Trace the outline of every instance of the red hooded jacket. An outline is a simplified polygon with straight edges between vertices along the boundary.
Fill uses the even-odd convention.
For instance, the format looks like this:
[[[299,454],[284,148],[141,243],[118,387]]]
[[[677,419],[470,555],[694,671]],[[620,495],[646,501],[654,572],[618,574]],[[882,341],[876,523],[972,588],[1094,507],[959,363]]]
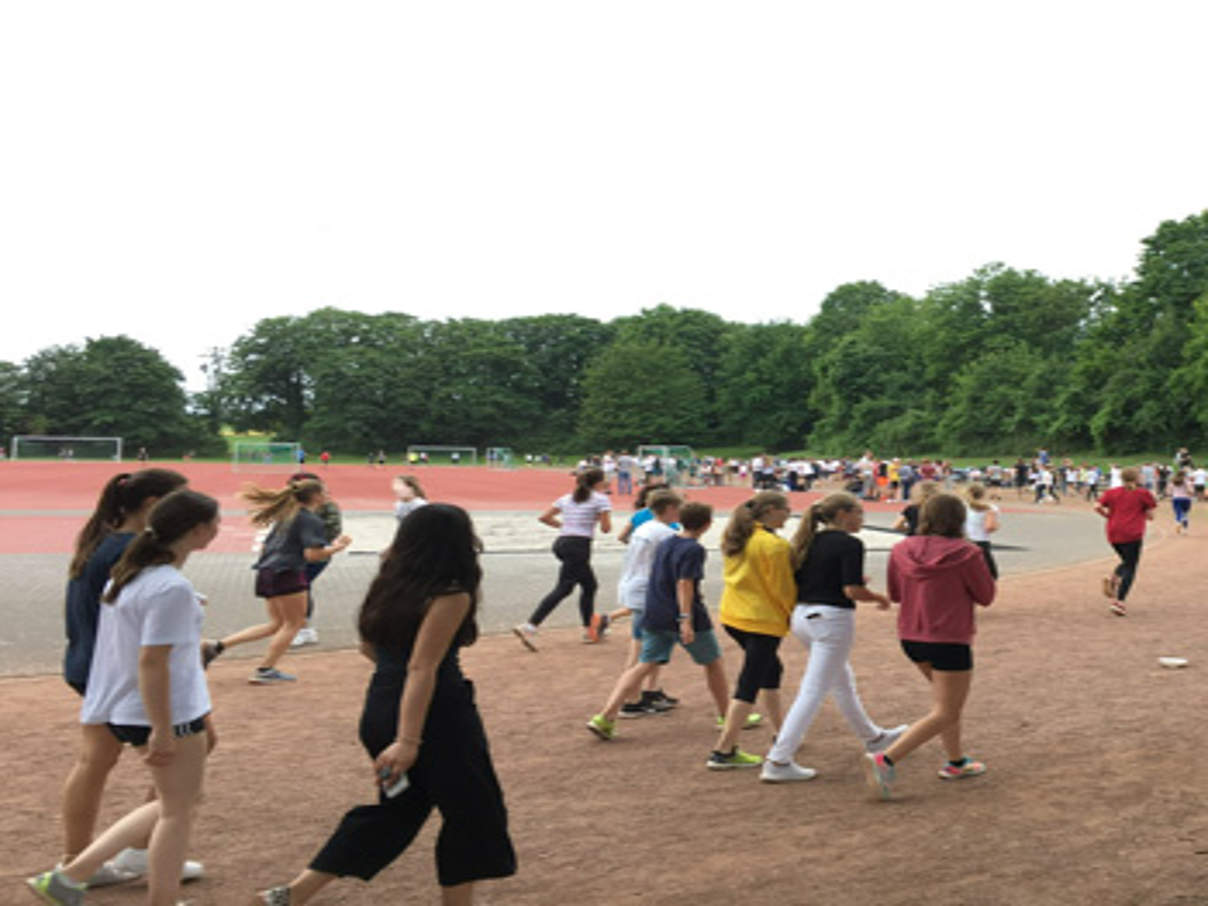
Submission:
[[[903,640],[937,643],[970,644],[975,631],[973,604],[988,606],[994,599],[996,587],[981,550],[972,543],[962,539],[925,535],[908,537],[894,547],[888,564],[888,595],[894,602],[900,602],[898,625],[899,637]]]

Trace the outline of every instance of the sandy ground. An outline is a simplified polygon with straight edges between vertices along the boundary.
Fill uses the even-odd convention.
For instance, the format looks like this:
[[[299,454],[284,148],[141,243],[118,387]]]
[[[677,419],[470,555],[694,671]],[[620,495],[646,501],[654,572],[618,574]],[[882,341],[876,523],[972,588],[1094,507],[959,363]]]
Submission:
[[[1128,619],[1110,617],[1097,587],[1108,560],[1008,576],[979,624],[974,688],[966,713],[967,750],[990,765],[986,776],[951,784],[938,781],[939,745],[931,743],[902,763],[898,798],[889,804],[868,801],[859,768],[859,746],[828,703],[797,757],[821,773],[815,781],[789,787],[762,785],[755,772],[711,773],[702,765],[715,736],[700,672],[680,652],[667,671],[664,685],[684,703],[670,715],[626,721],[617,740],[602,744],[582,724],[601,704],[624,658],[623,635],[597,646],[580,645],[574,628],[548,630],[535,656],[506,635],[485,638],[464,654],[465,670],[474,679],[509,807],[521,871],[512,879],[482,885],[480,902],[501,904],[622,903],[693,904],[1208,904],[1208,784],[1197,765],[1208,738],[1205,720],[1208,631],[1203,590],[1208,580],[1208,536],[1174,537],[1156,525],[1146,548]],[[295,687],[251,688],[239,661],[217,662],[210,675],[221,742],[210,763],[206,799],[190,852],[207,863],[207,878],[186,891],[195,904],[242,904],[254,888],[287,879],[312,855],[347,807],[369,799],[371,776],[354,732],[369,665],[353,652],[292,654],[301,681]],[[20,878],[51,863],[59,849],[58,795],[75,750],[77,701],[55,676],[0,680],[1,765],[6,807],[0,816],[0,904],[34,902],[20,890]],[[897,648],[892,616],[862,609],[854,665],[871,715],[885,724],[917,719],[928,707],[928,688]],[[369,887],[347,880],[315,903],[434,902],[433,821],[409,852]],[[140,800],[146,785],[145,769],[128,754],[110,781],[103,820],[111,820]],[[791,637],[783,646],[788,690],[795,688],[806,658]],[[96,904],[141,904],[144,887],[96,891]],[[744,733],[744,748],[765,752],[769,730]],[[1161,669],[1160,655],[1189,657],[1187,670]],[[735,648],[726,643],[731,678],[737,666]]]

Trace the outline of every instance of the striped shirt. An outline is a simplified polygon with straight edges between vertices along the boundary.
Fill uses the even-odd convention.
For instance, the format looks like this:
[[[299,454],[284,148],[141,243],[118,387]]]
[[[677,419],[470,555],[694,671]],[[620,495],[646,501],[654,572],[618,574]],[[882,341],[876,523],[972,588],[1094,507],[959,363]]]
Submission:
[[[598,515],[602,512],[611,511],[611,502],[606,495],[594,491],[589,498],[582,502],[575,502],[572,494],[565,494],[551,505],[562,513],[562,525],[560,536],[575,536],[591,538],[594,534]]]

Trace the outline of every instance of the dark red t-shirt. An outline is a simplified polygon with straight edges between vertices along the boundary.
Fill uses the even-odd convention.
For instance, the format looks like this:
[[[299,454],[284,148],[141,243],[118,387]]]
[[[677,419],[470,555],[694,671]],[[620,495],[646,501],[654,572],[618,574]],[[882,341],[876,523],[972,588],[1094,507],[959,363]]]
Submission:
[[[1146,513],[1156,507],[1156,500],[1148,490],[1141,488],[1116,487],[1109,490],[1099,497],[1099,505],[1109,511],[1106,530],[1109,543],[1115,544],[1137,541],[1143,538],[1146,526]]]

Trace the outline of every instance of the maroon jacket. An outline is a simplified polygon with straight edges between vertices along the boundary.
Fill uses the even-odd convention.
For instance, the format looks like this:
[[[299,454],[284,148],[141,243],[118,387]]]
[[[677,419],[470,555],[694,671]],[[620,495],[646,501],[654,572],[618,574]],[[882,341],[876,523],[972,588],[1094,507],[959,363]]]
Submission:
[[[980,548],[963,539],[924,535],[908,537],[894,547],[888,564],[888,596],[900,604],[898,623],[899,637],[903,640],[937,643],[970,644],[975,631],[973,607],[975,603],[987,606],[993,601],[996,587]]]

